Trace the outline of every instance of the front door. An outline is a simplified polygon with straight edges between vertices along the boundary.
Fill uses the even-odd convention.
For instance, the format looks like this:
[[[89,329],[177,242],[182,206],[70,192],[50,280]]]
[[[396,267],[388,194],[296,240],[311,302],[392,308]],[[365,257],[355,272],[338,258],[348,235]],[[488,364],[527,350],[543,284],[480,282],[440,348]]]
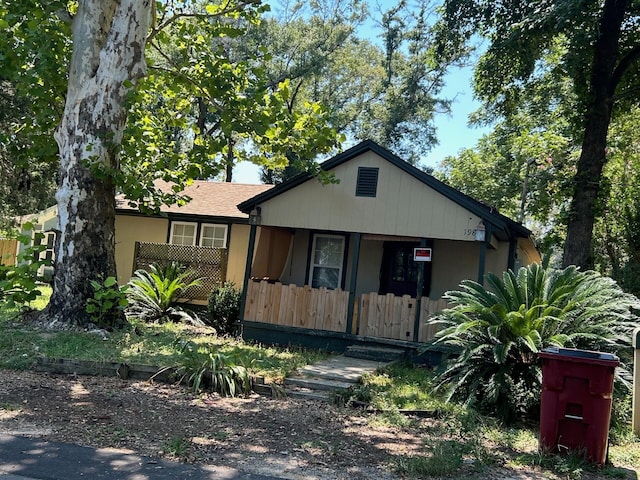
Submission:
[[[380,285],[379,294],[385,294],[390,293],[398,296],[409,295],[415,299],[417,290],[418,269],[424,263],[424,282],[421,296],[428,295],[430,291],[431,277],[431,262],[414,262],[413,257],[414,248],[420,246],[420,243],[408,242],[385,242],[383,248],[383,254],[380,275]]]

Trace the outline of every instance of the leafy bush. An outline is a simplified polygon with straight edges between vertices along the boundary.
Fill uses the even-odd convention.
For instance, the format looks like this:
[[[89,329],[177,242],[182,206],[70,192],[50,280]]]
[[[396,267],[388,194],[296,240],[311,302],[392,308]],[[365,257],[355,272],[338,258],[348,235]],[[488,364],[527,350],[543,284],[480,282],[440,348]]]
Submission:
[[[172,262],[168,265],[152,264],[148,270],[137,270],[128,284],[127,297],[129,305],[126,311],[127,315],[135,317],[147,322],[186,321],[194,323],[201,323],[195,315],[176,305],[176,301],[183,296],[184,292],[190,287],[199,285],[199,279],[192,280],[193,273],[177,262]]]
[[[490,274],[486,276],[487,289],[473,281],[463,281],[460,290],[447,292],[444,297],[453,305],[439,314],[430,322],[445,327],[435,335],[433,347],[445,349],[454,354],[443,362],[436,378],[436,388],[447,392],[447,400],[456,399],[498,416],[502,420],[508,423],[520,414],[538,412],[541,375],[536,353],[547,347],[553,346],[603,351],[617,354],[623,362],[622,368],[617,369],[619,384],[628,387],[629,374],[624,365],[636,316],[631,311],[639,306],[638,299],[623,292],[614,281],[593,271],[582,272],[572,266],[559,270],[535,264],[522,268],[517,272],[505,272],[502,278]]]
[[[248,366],[253,360],[248,357],[244,357],[236,352],[227,354],[220,352],[218,348],[212,345],[205,347],[200,346],[192,341],[182,342],[181,350],[182,358],[177,372],[183,382],[184,380],[196,393],[202,389],[209,389],[226,396],[236,396],[249,393],[251,389],[251,383]]]
[[[208,307],[207,311],[208,315],[207,323],[215,328],[219,334],[233,334],[237,333],[237,324],[239,320],[240,310],[241,293],[235,287],[234,282],[224,282],[213,289],[208,300]]]
[[[28,235],[19,235],[17,238],[25,247],[19,255],[15,265],[4,265],[0,264],[0,304],[5,308],[24,310],[29,308],[29,303],[37,298],[41,293],[38,287],[38,271],[41,266],[51,266],[51,260],[34,260],[39,258],[39,253],[46,249],[46,245],[31,245],[32,238]],[[30,223],[26,223],[23,228],[28,231],[33,228]],[[36,233],[35,238],[44,238],[42,233]]]
[[[90,315],[93,321],[98,327],[107,329],[120,328],[124,325],[124,312],[128,304],[126,293],[129,285],[124,285],[119,287],[115,278],[110,276],[106,278],[102,283],[92,279],[90,282],[94,290],[94,296],[87,301],[86,310]]]

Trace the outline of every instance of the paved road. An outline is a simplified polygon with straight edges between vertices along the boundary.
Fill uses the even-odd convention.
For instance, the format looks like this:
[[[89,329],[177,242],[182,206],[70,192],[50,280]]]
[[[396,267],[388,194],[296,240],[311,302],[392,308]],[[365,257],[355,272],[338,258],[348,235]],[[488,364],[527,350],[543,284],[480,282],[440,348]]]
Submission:
[[[204,480],[273,480],[280,477],[275,477],[244,473],[227,467],[189,465],[163,461],[110,449],[98,449],[31,438],[0,434],[0,480],[125,480],[177,480],[181,479]]]

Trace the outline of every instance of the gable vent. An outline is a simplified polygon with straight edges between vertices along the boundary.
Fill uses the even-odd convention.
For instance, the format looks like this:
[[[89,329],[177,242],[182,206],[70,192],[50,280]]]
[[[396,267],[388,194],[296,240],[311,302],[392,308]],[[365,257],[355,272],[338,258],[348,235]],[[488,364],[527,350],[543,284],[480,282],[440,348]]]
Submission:
[[[370,167],[358,167],[358,173],[356,189],[356,196],[369,197],[376,197],[377,190],[378,176],[379,169]]]

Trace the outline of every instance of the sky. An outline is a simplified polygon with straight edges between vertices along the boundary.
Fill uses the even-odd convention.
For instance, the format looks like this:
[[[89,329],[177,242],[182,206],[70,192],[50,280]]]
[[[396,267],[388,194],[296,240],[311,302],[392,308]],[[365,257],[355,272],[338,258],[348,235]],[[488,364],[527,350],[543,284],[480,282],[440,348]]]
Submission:
[[[421,159],[421,164],[425,166],[436,167],[445,157],[455,155],[462,149],[473,147],[482,135],[489,132],[490,128],[469,127],[467,124],[469,115],[479,107],[479,103],[473,98],[472,82],[473,76],[471,67],[452,69],[445,79],[445,86],[441,95],[442,98],[454,99],[450,114],[437,114],[435,118],[436,133],[439,143],[426,156]],[[259,176],[259,167],[247,162],[243,162],[235,167],[233,176],[234,182],[243,183],[260,183]],[[379,33],[370,25],[364,25],[358,35],[373,40]],[[388,0],[377,0],[384,8],[388,8],[390,3],[396,4]]]

